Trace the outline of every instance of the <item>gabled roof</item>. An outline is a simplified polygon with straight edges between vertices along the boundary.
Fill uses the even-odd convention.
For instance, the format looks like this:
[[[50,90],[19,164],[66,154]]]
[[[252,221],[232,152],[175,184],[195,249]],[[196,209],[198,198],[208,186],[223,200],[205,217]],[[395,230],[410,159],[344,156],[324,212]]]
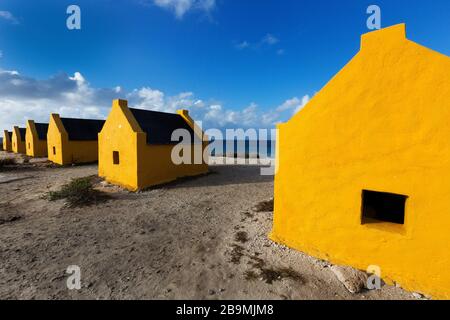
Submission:
[[[26,133],[26,128],[19,128],[20,135],[21,141],[25,141]]]
[[[191,137],[194,137],[194,142],[200,142],[201,140],[195,135],[193,130],[189,124],[184,119],[181,115],[168,113],[129,108],[141,128],[147,135],[147,144],[156,144],[160,145],[177,144],[179,141],[171,141],[172,133],[178,129],[184,129],[188,131]]]
[[[79,141],[83,141],[98,140],[98,134],[101,130],[105,122],[104,120],[77,119],[75,118],[61,118],[61,121],[64,126],[65,130],[67,131],[69,140]]]
[[[38,135],[38,139],[41,140],[47,140],[47,133],[49,124],[45,123],[35,123],[36,130]]]

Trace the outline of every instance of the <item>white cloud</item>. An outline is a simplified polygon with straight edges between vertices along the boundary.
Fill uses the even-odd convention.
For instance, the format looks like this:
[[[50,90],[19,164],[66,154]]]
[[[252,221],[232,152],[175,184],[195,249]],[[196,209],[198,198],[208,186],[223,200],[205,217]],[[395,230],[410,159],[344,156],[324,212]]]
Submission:
[[[19,21],[11,12],[7,11],[0,11],[0,19],[3,19],[8,21],[14,24],[18,24],[19,22]]]
[[[249,42],[245,41],[241,42],[237,44],[236,43],[236,48],[240,50],[246,49],[246,48],[250,47],[250,46]]]
[[[288,120],[292,114],[304,106],[310,100],[307,95],[300,99],[296,97],[287,100],[279,106],[271,109],[261,109],[256,103],[252,103],[240,110],[225,108],[222,104],[215,101],[206,101],[197,97],[193,93],[188,91],[173,95],[168,95],[157,89],[149,87],[144,87],[130,91],[125,91],[119,86],[108,88],[94,88],[79,71],[71,75],[61,73],[46,79],[36,79],[25,76],[16,71],[0,70],[0,130],[10,129],[15,125],[25,126],[27,118],[40,122],[48,122],[50,113],[55,112],[64,117],[75,117],[105,119],[109,113],[113,99],[126,98],[130,106],[135,108],[175,113],[179,109],[188,109],[195,120],[202,121],[204,128],[269,128],[279,122]]]
[[[305,95],[300,99],[297,97],[292,98],[287,100],[282,104],[276,108],[277,113],[278,112],[282,112],[290,110],[293,110],[293,114],[295,114],[305,107],[308,102],[310,101],[310,97],[309,95]]]
[[[274,45],[278,43],[279,41],[279,39],[273,35],[272,34],[268,34],[260,41],[264,44],[270,45]]]
[[[216,0],[153,0],[153,2],[156,6],[173,11],[175,15],[180,20],[188,11],[193,10],[197,10],[202,11],[207,13],[214,9],[216,5]]]
[[[258,41],[252,42],[250,42],[246,40],[239,42],[236,44],[235,42],[235,48],[239,50],[249,49],[258,50],[264,48],[276,47],[276,46],[280,41],[277,37],[272,34],[268,33],[262,38]],[[280,48],[276,50],[277,55],[282,55],[285,53],[285,49]]]

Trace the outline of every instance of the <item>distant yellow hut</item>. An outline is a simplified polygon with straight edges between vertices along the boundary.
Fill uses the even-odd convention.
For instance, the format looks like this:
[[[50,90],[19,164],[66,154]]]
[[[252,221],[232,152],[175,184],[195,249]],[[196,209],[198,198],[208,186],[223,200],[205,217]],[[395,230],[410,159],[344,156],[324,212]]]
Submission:
[[[12,132],[8,131],[9,130],[4,130],[3,143],[3,150],[8,152],[12,152]]]
[[[108,181],[126,187],[132,191],[172,181],[178,178],[208,173],[208,166],[203,156],[203,151],[207,145],[202,130],[198,128],[185,110],[180,111],[176,114],[165,113],[128,108],[126,100],[114,100],[111,111],[99,136],[99,176],[103,177]],[[189,135],[190,139],[183,148],[190,153],[188,163],[175,163],[172,158],[172,151],[177,142],[171,141],[172,134],[177,128]],[[195,159],[196,151],[200,158]]]
[[[48,124],[44,123],[36,123],[32,120],[28,120],[27,122],[25,142],[26,142],[26,155],[34,157],[47,157],[47,138]]]
[[[19,128],[18,126],[14,126],[12,134],[12,151],[16,153],[26,154],[25,138],[26,132],[26,128]]]
[[[409,290],[429,294],[437,298],[450,298],[450,148],[450,58],[407,39],[404,24],[391,27],[363,35],[360,52],[309,102],[307,106],[286,123],[278,125],[277,150],[278,169],[275,178],[274,219],[271,239],[333,263],[348,265],[364,270],[371,266],[379,267],[383,279],[390,283],[394,281]]]
[[[78,119],[70,118],[62,118],[57,114],[52,114],[50,120],[47,135],[48,159],[54,163],[62,165],[87,163],[98,162],[98,134],[101,130],[105,121],[103,120]]]

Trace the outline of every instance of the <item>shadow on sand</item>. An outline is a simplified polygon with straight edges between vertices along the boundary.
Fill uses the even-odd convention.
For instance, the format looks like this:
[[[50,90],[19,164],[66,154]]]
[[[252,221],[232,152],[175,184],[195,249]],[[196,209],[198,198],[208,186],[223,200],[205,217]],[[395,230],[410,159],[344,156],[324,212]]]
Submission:
[[[259,183],[268,183],[273,182],[273,176],[261,175],[261,166],[257,165],[213,165],[215,166],[210,166],[209,173],[203,175],[191,177],[181,178],[169,183],[147,189],[148,190],[163,189],[186,188],[207,187],[229,185],[235,185]]]

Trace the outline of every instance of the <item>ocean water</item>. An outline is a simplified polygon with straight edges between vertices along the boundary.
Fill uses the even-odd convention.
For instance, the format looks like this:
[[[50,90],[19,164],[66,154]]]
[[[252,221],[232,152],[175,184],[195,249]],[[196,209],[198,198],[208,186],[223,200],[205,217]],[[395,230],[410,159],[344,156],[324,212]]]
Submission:
[[[231,156],[237,156],[241,157],[245,155],[246,157],[258,155],[260,159],[261,158],[274,158],[276,149],[275,148],[275,141],[271,140],[257,140],[259,141],[251,140],[219,140],[215,141],[211,141],[209,146],[211,156],[222,156],[226,155]]]

